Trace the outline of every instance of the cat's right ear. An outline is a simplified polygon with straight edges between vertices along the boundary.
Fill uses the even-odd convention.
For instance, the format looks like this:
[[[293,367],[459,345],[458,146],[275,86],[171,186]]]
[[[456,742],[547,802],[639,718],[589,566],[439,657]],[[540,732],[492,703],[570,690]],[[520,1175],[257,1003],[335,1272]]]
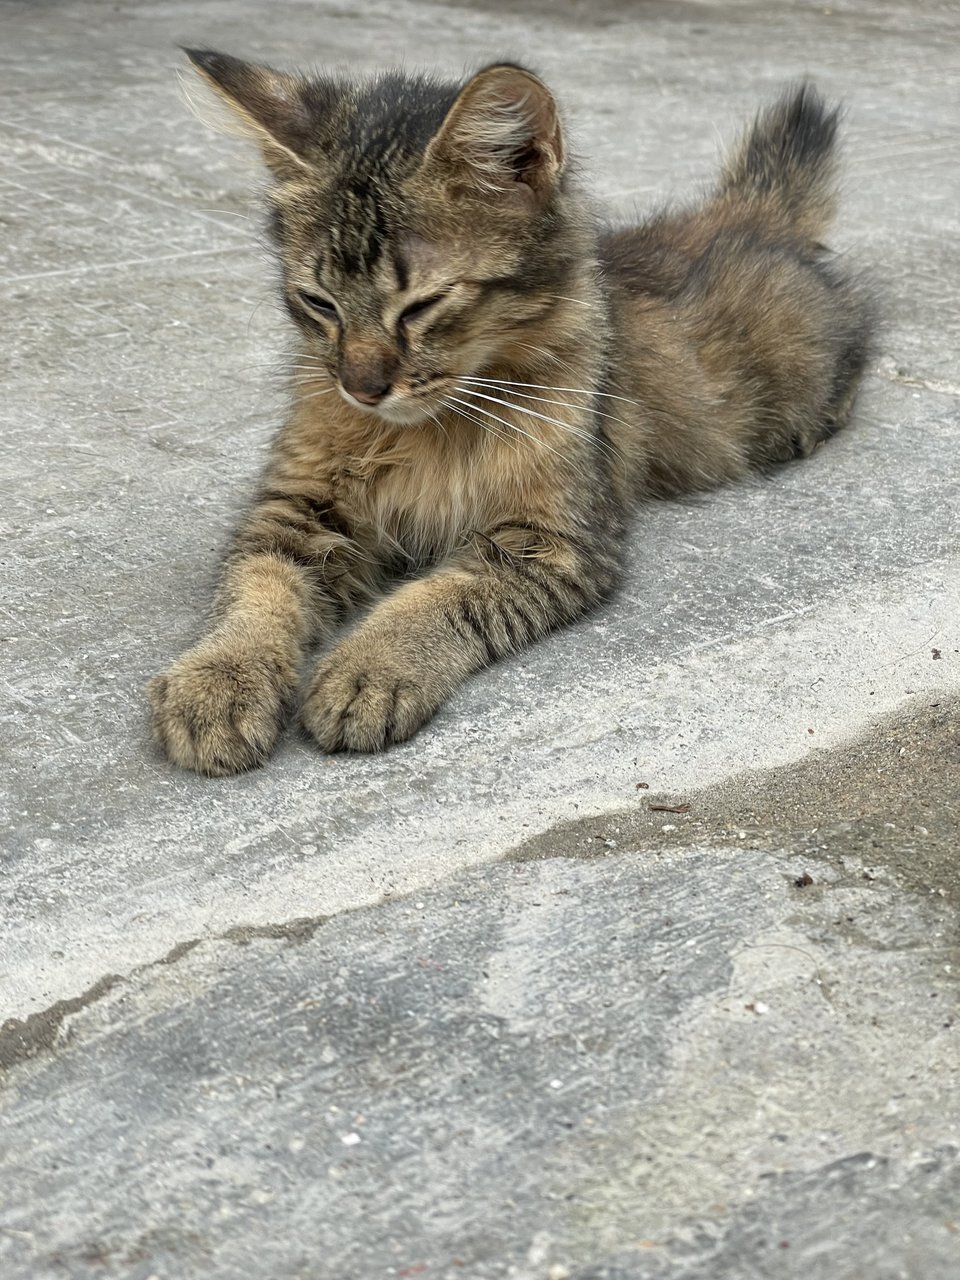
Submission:
[[[184,48],[184,52],[205,83],[214,90],[220,101],[230,108],[232,123],[241,133],[257,142],[268,166],[280,177],[291,176],[311,169],[306,157],[310,147],[313,120],[305,93],[305,82],[299,77],[213,51]]]
[[[483,68],[463,87],[427,150],[426,160],[452,176],[454,181],[486,198],[497,197],[521,206],[543,206],[559,183],[565,166],[565,143],[556,103],[548,87],[533,73],[515,64],[501,63]]]

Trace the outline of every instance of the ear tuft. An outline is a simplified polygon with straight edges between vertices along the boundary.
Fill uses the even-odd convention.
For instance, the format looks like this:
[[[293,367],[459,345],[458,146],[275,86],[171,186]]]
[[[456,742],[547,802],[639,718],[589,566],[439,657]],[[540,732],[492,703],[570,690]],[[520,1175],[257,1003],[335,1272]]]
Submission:
[[[305,95],[305,82],[299,77],[247,62],[216,51],[184,48],[187,57],[206,83],[232,112],[233,121],[241,133],[257,141],[268,165],[280,176],[309,168],[305,156],[311,137],[311,117]]]
[[[558,182],[565,165],[564,139],[555,100],[546,85],[528,70],[507,63],[490,66],[473,77],[459,95],[427,151],[429,156],[459,171],[459,175],[481,191],[509,194],[524,191],[542,204]]]
[[[239,61],[212,50],[189,48],[185,46],[179,46],[197,69],[206,73],[213,78],[218,78],[218,74],[222,75],[225,70],[226,63]]]

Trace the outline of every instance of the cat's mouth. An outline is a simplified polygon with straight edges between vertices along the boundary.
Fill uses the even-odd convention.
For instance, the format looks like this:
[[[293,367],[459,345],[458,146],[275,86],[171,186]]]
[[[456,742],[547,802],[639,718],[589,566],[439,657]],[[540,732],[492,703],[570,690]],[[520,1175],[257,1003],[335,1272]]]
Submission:
[[[418,425],[435,419],[443,404],[443,393],[432,386],[429,391],[406,391],[402,389],[392,389],[376,399],[361,400],[338,383],[337,388],[342,398],[356,411],[378,418],[392,425]]]
[[[415,399],[391,393],[374,403],[363,403],[341,387],[337,387],[342,397],[350,407],[356,411],[394,425],[415,425],[429,420],[434,410],[425,399]]]

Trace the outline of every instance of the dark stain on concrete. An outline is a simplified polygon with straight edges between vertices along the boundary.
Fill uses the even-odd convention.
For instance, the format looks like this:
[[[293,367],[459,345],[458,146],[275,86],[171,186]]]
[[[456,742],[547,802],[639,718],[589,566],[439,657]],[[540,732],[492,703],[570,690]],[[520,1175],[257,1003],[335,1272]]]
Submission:
[[[0,1071],[6,1071],[16,1064],[35,1057],[39,1054],[53,1048],[65,1018],[80,1011],[99,1000],[123,980],[120,975],[108,973],[79,996],[57,1002],[47,1009],[30,1015],[26,1019],[8,1018],[0,1027]]]
[[[162,965],[171,965],[175,964],[199,945],[203,939],[197,938],[181,941],[173,947],[169,952],[154,963]]]
[[[605,858],[630,849],[657,852],[679,847],[738,847],[751,850],[787,850],[809,857],[812,865],[826,860],[838,868],[853,855],[866,867],[884,868],[903,889],[960,900],[960,698],[944,696],[915,702],[895,717],[880,719],[861,736],[832,749],[815,750],[794,765],[745,773],[703,790],[673,797],[638,789],[635,802],[618,811],[565,823],[530,838],[506,854],[504,860],[525,861],[558,857]],[[651,810],[651,804],[690,805],[686,813]],[[816,892],[814,886],[795,886],[798,893]]]
[[[638,790],[635,803],[619,811],[566,823],[537,834],[505,854],[501,861],[523,862],[560,857],[583,859],[614,857],[622,852],[664,852],[674,848],[736,847],[753,852],[788,850],[810,860],[809,883],[791,882],[796,894],[818,895],[817,863],[830,862],[833,880],[872,878],[871,868],[881,869],[905,890],[960,900],[960,699],[945,697],[912,705],[903,715],[879,721],[858,738],[833,749],[815,751],[794,765],[742,774],[721,784],[678,797]],[[11,1018],[0,1026],[0,1072],[53,1048],[64,1019],[99,1000],[124,979],[110,973],[78,997],[61,1001],[23,1020]],[[158,965],[174,965],[202,943],[223,941],[244,947],[261,938],[302,946],[332,917],[319,914],[278,923],[235,925],[218,935],[181,941],[160,959],[133,969],[132,978]],[[682,814],[649,807],[653,805],[690,806]],[[844,864],[851,855],[861,869],[851,873]]]
[[[54,1048],[64,1019],[95,1003],[110,992],[116,985],[145,973],[154,967],[174,965],[203,943],[223,941],[245,946],[258,939],[282,940],[292,945],[301,945],[309,941],[329,917],[321,915],[313,917],[299,917],[287,922],[233,926],[220,934],[181,941],[159,959],[135,967],[127,979],[117,974],[107,974],[80,996],[59,1001],[46,1009],[30,1015],[24,1020],[9,1018],[0,1027],[0,1073],[5,1073],[16,1065]]]
[[[322,915],[313,917],[299,917],[287,922],[261,925],[240,925],[231,927],[218,937],[240,945],[247,945],[253,940],[262,938],[284,940],[292,944],[299,945],[311,940],[318,929],[329,920],[329,916]]]

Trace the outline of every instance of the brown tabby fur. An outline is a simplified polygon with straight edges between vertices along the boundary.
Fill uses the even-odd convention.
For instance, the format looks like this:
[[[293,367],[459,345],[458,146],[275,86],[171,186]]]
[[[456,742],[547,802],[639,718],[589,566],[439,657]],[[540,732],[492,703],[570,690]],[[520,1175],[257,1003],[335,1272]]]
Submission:
[[[641,498],[708,488],[808,452],[846,421],[869,338],[864,301],[818,242],[832,214],[831,169],[836,117],[807,85],[789,93],[759,117],[704,204],[619,230],[600,229],[567,170],[562,128],[552,94],[531,72],[505,63],[484,69],[461,87],[419,77],[385,76],[364,85],[283,74],[213,53],[192,51],[189,58],[259,143],[274,179],[269,198],[288,307],[300,335],[290,419],[277,437],[259,499],[234,538],[210,632],[149,687],[157,734],[173,762],[209,774],[230,774],[262,763],[276,742],[311,647],[361,607],[372,606],[309,675],[300,719],[324,750],[376,750],[414,734],[469,674],[583,614],[609,593],[617,580],[626,515]]]

